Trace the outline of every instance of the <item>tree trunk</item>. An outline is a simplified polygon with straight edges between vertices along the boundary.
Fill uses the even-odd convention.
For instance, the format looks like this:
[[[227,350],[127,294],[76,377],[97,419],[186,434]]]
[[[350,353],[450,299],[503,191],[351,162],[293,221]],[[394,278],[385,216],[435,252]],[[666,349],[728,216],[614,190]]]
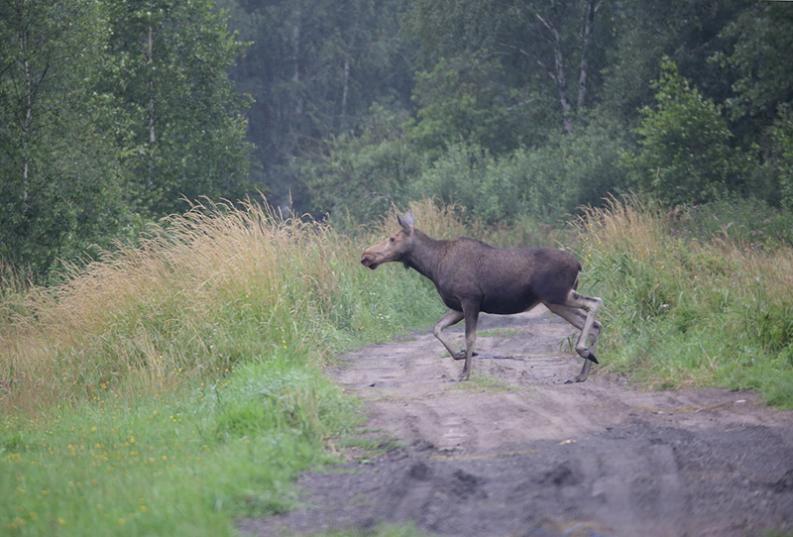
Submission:
[[[22,54],[22,63],[24,82],[24,117],[20,125],[22,155],[21,178],[21,190],[22,210],[23,214],[27,212],[30,187],[30,139],[32,135],[34,89],[33,77],[29,60],[30,50],[30,38],[26,23],[23,3],[16,2],[19,30],[18,38]]]
[[[155,89],[153,53],[154,35],[153,25],[149,23],[147,36],[145,46],[146,65],[148,66],[149,78],[147,85],[148,92],[147,115],[148,142],[147,161],[147,172],[146,176],[148,189],[153,189],[155,182],[155,170],[154,151],[157,138],[156,132],[155,111]]]
[[[561,37],[557,29],[538,13],[534,13],[536,17],[550,33],[554,52],[554,71],[549,73],[551,77],[555,82],[562,112],[563,124],[563,131],[568,134],[573,131],[572,107],[568,95],[563,53],[562,48]]]
[[[30,160],[29,142],[30,138],[33,116],[33,85],[29,62],[26,57],[24,61],[25,91],[25,116],[21,126],[22,136],[22,195],[23,207],[27,208],[27,204],[29,193],[29,182]]]
[[[350,68],[350,59],[345,55],[343,69],[343,82],[340,121],[341,128],[347,127],[347,113],[349,90]]]
[[[148,36],[146,46],[146,62],[149,67],[149,71],[150,77],[148,85],[149,92],[148,111],[148,124],[149,144],[154,144],[156,141],[155,116],[154,87],[154,77],[152,72],[153,62],[153,44],[154,38],[152,25],[150,24],[148,28]]]
[[[568,134],[573,131],[572,108],[568,96],[566,78],[564,70],[564,60],[561,48],[561,44],[557,40],[557,45],[554,51],[555,68],[556,72],[555,78],[562,112],[564,132]]]
[[[585,105],[587,89],[588,63],[588,50],[591,39],[591,34],[595,13],[598,8],[596,0],[587,0],[582,35],[582,39],[581,60],[579,70],[578,90],[577,101],[577,111],[580,113]]]
[[[297,116],[301,116],[303,112],[303,101],[298,87],[301,80],[300,61],[301,50],[302,10],[298,9],[295,23],[292,34],[293,62],[293,75],[292,79],[294,83],[296,94],[295,112]]]

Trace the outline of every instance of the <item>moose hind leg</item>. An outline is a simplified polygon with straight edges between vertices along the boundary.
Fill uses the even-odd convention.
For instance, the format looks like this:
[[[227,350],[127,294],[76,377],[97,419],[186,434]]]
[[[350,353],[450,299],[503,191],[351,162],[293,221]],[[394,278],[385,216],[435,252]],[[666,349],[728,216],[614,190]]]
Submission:
[[[439,340],[454,359],[465,359],[465,352],[464,350],[458,353],[452,350],[451,346],[442,338],[442,331],[446,328],[460,322],[464,317],[463,313],[455,310],[449,310],[436,324],[433,329],[433,335]]]
[[[545,304],[550,310],[566,320],[579,330],[583,330],[586,321],[587,315],[582,309],[554,304]],[[589,336],[588,348],[594,352],[594,348],[599,338],[602,327],[601,323],[597,320],[595,320],[590,331]]]
[[[583,329],[585,325],[587,317],[581,309],[555,304],[545,304],[553,312],[566,320],[575,327],[582,331],[582,333],[576,346],[577,352],[581,355],[579,349],[583,346],[588,349],[591,355],[594,356],[594,352],[601,329],[601,324],[596,319],[593,323],[590,335],[591,343],[587,343],[586,339],[583,338]],[[566,383],[578,382],[582,382],[587,379],[592,366],[593,361],[583,356],[584,362],[581,371],[574,379],[566,381]]]
[[[593,351],[586,344],[595,323],[595,316],[597,312],[602,304],[602,300],[597,297],[590,297],[580,294],[573,290],[569,291],[564,305],[569,307],[582,309],[587,312],[581,334],[576,345],[576,351],[581,357],[598,364],[598,361]]]

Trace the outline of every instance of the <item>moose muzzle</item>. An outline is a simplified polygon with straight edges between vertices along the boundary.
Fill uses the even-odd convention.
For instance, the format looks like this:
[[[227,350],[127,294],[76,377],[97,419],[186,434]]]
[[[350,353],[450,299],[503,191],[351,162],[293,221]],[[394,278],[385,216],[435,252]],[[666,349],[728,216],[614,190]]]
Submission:
[[[379,263],[377,263],[372,255],[364,253],[361,260],[361,264],[366,267],[373,270],[376,269]]]

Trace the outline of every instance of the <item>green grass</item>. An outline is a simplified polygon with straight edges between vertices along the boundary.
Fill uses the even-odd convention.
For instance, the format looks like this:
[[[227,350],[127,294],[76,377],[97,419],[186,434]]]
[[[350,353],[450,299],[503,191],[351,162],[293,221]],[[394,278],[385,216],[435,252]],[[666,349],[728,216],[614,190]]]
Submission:
[[[280,512],[295,504],[294,478],[299,471],[330,461],[328,446],[341,443],[361,420],[356,404],[327,379],[321,369],[336,353],[432,322],[443,310],[427,284],[397,265],[366,272],[356,261],[367,239],[358,244],[325,228],[269,221],[255,208],[249,215],[225,210],[176,225],[176,229],[137,251],[130,251],[77,274],[60,288],[9,291],[0,305],[0,348],[0,393],[0,534],[5,536],[96,535],[235,535],[235,517]]]
[[[374,237],[353,240],[323,225],[277,221],[256,205],[243,209],[219,208],[182,217],[141,245],[78,272],[56,289],[4,287],[0,300],[0,535],[234,535],[234,517],[277,512],[294,505],[293,479],[301,470],[330,461],[327,448],[348,442],[360,419],[356,405],[321,373],[336,352],[435,322],[443,310],[429,282],[395,264],[367,272],[357,263],[360,252]],[[606,300],[601,354],[605,365],[655,386],[714,385],[758,389],[771,403],[793,407],[793,254],[789,248],[756,251],[720,239],[702,242],[672,234],[661,213],[629,207],[612,207],[611,212],[593,213],[580,229],[579,247],[586,272],[581,282]],[[414,207],[419,225],[432,235],[460,233],[459,221],[425,203]],[[489,390],[502,388],[481,375],[464,389]],[[416,535],[413,529],[393,525],[373,535]]]
[[[294,505],[293,479],[299,471],[331,460],[324,448],[329,441],[348,436],[361,419],[355,401],[343,395],[304,354],[284,348],[266,356],[246,356],[225,377],[182,385],[173,393],[132,400],[109,393],[100,400],[53,410],[34,418],[18,417],[4,420],[0,429],[0,525],[2,535],[234,535],[233,518],[243,515],[262,515],[282,511]]]
[[[676,232],[670,215],[648,207],[615,204],[605,210],[592,212],[581,222],[579,241],[585,271],[582,277],[583,292],[604,297],[605,305],[601,315],[604,326],[600,353],[607,368],[624,373],[643,383],[660,388],[713,385],[737,389],[755,389],[771,404],[793,409],[793,248],[779,244],[771,249],[762,249],[719,237],[707,240],[699,240]]]
[[[341,432],[355,423],[355,405],[320,374],[286,354],[241,366],[215,385],[184,386],[179,392],[133,403],[113,399],[54,412],[51,416],[30,421],[21,418],[4,421],[0,435],[0,515],[4,535],[233,535],[230,522],[234,515],[279,512],[291,506],[294,495],[289,483],[299,469],[329,460],[322,452],[322,439]]]

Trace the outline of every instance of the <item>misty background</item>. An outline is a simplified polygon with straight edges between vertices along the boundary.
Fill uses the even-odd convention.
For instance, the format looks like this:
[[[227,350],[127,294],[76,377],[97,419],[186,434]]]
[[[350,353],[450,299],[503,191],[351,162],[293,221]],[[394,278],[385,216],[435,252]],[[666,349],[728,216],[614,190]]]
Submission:
[[[151,221],[189,209],[188,200],[205,196],[235,200],[262,192],[280,209],[355,223],[380,217],[391,205],[429,196],[464,207],[468,216],[492,224],[559,222],[585,204],[600,205],[605,195],[635,195],[667,207],[713,207],[715,212],[734,211],[790,242],[793,205],[793,86],[793,4],[786,2],[682,0],[659,2],[648,0],[405,0],[263,1],[241,0],[61,0],[46,2],[2,0],[0,12],[0,264],[38,279],[50,278],[63,261],[87,260],[119,241],[135,240]]]

